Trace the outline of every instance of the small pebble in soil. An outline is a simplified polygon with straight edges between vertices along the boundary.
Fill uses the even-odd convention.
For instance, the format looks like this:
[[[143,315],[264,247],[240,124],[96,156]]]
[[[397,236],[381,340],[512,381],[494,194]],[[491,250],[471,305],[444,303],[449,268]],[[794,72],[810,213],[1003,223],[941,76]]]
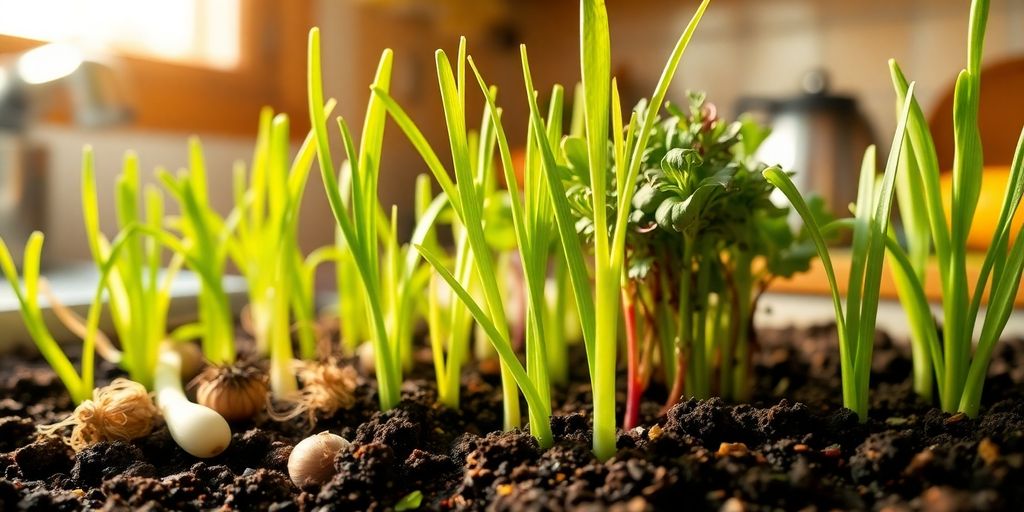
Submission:
[[[714,454],[719,458],[724,457],[741,457],[747,455],[749,452],[747,445],[743,443],[730,443],[724,442],[720,444],[718,451]]]

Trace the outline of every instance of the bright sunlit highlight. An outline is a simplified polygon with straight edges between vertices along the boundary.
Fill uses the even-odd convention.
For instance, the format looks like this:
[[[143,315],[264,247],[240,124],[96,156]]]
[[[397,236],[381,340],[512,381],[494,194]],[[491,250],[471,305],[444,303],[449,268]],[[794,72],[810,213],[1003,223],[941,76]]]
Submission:
[[[17,63],[17,70],[22,80],[30,84],[40,84],[57,80],[69,75],[78,69],[82,62],[81,53],[75,48],[69,45],[61,44],[49,44],[30,50],[20,57]]]
[[[0,34],[45,41],[72,43],[78,47],[226,69],[237,66],[240,56],[240,0],[32,0],[0,0]]]

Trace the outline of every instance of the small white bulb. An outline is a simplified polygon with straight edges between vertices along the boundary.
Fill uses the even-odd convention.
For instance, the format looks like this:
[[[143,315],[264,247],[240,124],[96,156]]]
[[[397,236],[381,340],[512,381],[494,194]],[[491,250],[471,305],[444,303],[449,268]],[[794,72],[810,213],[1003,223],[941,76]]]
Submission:
[[[341,450],[351,446],[350,442],[340,436],[325,431],[300,441],[293,449],[288,461],[288,467],[289,475],[295,485],[300,488],[312,484],[323,484],[330,480],[336,473],[334,462],[337,455]]]
[[[221,415],[207,407],[182,399],[162,406],[165,422],[172,437],[184,450],[195,457],[208,458],[218,455],[226,449],[231,440],[231,433],[229,425]]]

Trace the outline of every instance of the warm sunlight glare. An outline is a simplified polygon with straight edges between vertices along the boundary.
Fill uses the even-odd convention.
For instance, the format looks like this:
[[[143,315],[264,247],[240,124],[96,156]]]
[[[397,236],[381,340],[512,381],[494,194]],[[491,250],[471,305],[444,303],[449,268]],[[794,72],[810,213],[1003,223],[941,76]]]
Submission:
[[[50,0],[0,0],[0,34],[39,40],[70,43],[87,48],[226,69],[238,65],[240,50],[240,0]]]
[[[73,46],[58,43],[54,43],[35,48],[27,52],[18,59],[17,66],[18,72],[23,80],[30,84],[40,84],[60,79],[73,73],[82,63],[81,53]]]

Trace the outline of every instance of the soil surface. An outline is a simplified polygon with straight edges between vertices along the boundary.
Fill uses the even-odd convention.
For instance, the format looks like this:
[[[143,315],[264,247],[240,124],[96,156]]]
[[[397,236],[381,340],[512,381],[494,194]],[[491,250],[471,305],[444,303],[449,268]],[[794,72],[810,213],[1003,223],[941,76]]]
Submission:
[[[542,451],[526,431],[501,432],[501,391],[495,376],[467,372],[463,380],[462,410],[452,411],[435,404],[436,394],[428,363],[422,360],[404,384],[401,404],[390,412],[378,412],[373,379],[361,378],[356,406],[321,421],[312,431],[298,420],[281,424],[265,418],[233,425],[234,439],[224,454],[205,461],[189,456],[174,444],[164,426],[135,443],[99,443],[76,454],[59,439],[36,436],[35,426],[59,421],[72,409],[60,382],[38,357],[25,352],[0,356],[0,510],[146,509],[151,510],[390,510],[414,490],[423,494],[421,509],[492,510],[828,510],[837,509],[912,510],[1020,510],[1024,500],[1024,342],[1004,342],[997,348],[978,419],[946,414],[914,397],[910,384],[911,363],[905,351],[880,334],[875,346],[870,420],[860,424],[851,411],[842,408],[834,327],[825,326],[808,330],[763,332],[755,362],[757,389],[752,404],[732,405],[718,399],[685,401],[659,416],[666,389],[655,384],[647,391],[642,427],[620,434],[618,456],[601,464],[590,453],[589,414],[590,391],[585,372],[573,375],[574,384],[555,393],[554,448]],[[288,479],[286,465],[292,446],[307,434],[329,430],[353,441],[335,460],[337,475],[326,485],[298,489]],[[119,375],[113,368],[100,368],[101,381]],[[586,372],[580,353],[573,371]],[[619,413],[626,393],[619,392]]]

